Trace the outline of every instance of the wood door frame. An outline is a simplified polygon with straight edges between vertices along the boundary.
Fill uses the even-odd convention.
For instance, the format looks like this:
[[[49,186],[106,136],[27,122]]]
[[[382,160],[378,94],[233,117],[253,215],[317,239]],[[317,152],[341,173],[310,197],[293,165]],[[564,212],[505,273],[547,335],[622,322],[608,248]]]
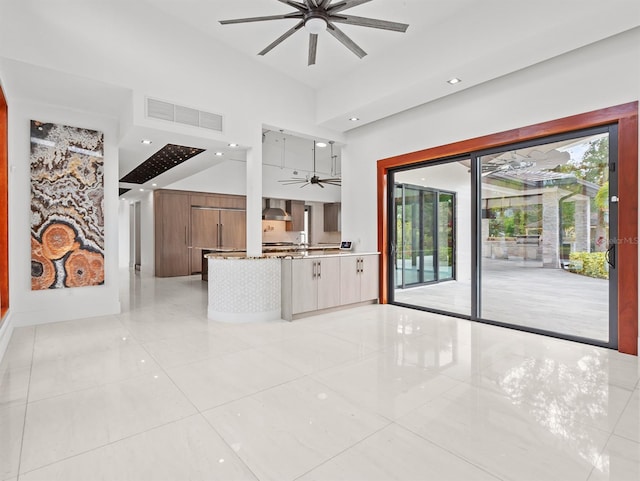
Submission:
[[[614,124],[618,125],[618,146],[619,212],[618,247],[619,259],[624,259],[618,269],[618,350],[623,353],[638,355],[638,143],[638,101],[497,133],[383,159],[377,162],[378,244],[378,249],[381,253],[380,276],[380,303],[388,303],[389,274],[388,189],[388,174],[391,169],[467,154],[473,152],[590,128]]]
[[[8,220],[9,213],[8,204],[8,109],[6,100],[1,84],[0,87],[0,322],[7,313],[9,306],[9,277]]]

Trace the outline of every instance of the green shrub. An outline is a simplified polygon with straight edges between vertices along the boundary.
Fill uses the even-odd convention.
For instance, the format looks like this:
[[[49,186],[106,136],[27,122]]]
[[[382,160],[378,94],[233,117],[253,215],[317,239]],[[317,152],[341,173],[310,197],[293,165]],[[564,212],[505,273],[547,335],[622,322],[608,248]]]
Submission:
[[[569,260],[570,260],[569,271],[595,278],[608,279],[608,271],[606,261],[605,252],[571,252]]]

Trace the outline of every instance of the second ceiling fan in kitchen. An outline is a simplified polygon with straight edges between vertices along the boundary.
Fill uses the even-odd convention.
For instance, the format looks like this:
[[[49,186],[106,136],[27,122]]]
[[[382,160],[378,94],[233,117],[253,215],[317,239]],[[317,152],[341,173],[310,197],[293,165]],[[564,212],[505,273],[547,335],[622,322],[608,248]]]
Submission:
[[[314,65],[316,61],[318,35],[325,30],[361,59],[368,54],[334,24],[338,23],[401,32],[405,33],[409,25],[396,22],[342,14],[343,11],[371,1],[373,0],[306,0],[302,1],[286,0],[276,0],[296,9],[296,11],[285,14],[226,20],[220,20],[221,25],[288,19],[299,20],[296,24],[258,53],[263,56],[295,33],[303,28],[309,33],[309,42],[308,65]]]
[[[289,179],[280,180],[284,185],[301,184],[300,187],[304,187],[308,185],[316,185],[322,188],[326,187],[322,184],[341,186],[341,178],[339,177],[320,178],[316,172],[316,142],[314,139],[313,146],[313,175],[304,177],[293,177]],[[331,158],[333,162],[336,158],[333,154],[333,142],[330,142],[331,146]]]

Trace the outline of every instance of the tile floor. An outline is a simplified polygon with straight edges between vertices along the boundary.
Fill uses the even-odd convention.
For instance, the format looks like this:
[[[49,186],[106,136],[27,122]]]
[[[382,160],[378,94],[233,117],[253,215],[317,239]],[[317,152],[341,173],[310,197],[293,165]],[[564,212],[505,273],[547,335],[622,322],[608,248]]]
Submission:
[[[637,358],[606,350],[391,306],[367,306],[296,321],[229,325],[206,320],[206,285],[197,278],[157,279],[134,276],[123,291],[123,314],[16,329],[0,369],[0,481],[177,480],[371,481],[402,480],[640,480],[640,367]]]

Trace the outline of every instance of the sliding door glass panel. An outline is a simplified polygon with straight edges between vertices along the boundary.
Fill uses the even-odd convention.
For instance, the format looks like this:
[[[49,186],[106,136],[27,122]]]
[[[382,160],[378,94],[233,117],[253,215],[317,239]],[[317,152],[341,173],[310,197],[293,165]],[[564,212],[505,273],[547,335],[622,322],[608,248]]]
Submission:
[[[471,193],[470,159],[422,166],[394,173],[396,228],[393,242],[395,255],[391,256],[395,269],[395,288],[393,294],[393,302],[465,315],[471,315]]]
[[[454,278],[454,245],[455,241],[454,230],[454,206],[455,194],[451,193],[440,192],[438,197],[438,233],[437,237],[438,241],[438,270],[439,280],[449,280]]]
[[[422,208],[421,211],[421,239],[422,243],[420,247],[422,262],[422,275],[419,283],[431,282],[437,280],[436,271],[436,248],[437,236],[434,228],[436,224],[436,206],[437,192],[421,189]]]
[[[395,186],[394,191],[394,206],[395,218],[394,239],[391,260],[393,263],[394,280],[395,278],[394,286],[397,288],[404,288],[403,256],[402,247],[404,244],[404,191],[402,186]]]
[[[404,236],[401,254],[404,283],[405,286],[417,284],[420,282],[421,261],[420,240],[420,209],[421,205],[420,200],[419,190],[407,188],[404,193],[404,213],[403,220]]]
[[[609,341],[609,265],[606,260],[610,237],[609,220],[609,135],[605,133],[485,155],[481,157],[481,182],[480,311],[480,318],[523,327],[555,332],[560,334],[604,341]]]

